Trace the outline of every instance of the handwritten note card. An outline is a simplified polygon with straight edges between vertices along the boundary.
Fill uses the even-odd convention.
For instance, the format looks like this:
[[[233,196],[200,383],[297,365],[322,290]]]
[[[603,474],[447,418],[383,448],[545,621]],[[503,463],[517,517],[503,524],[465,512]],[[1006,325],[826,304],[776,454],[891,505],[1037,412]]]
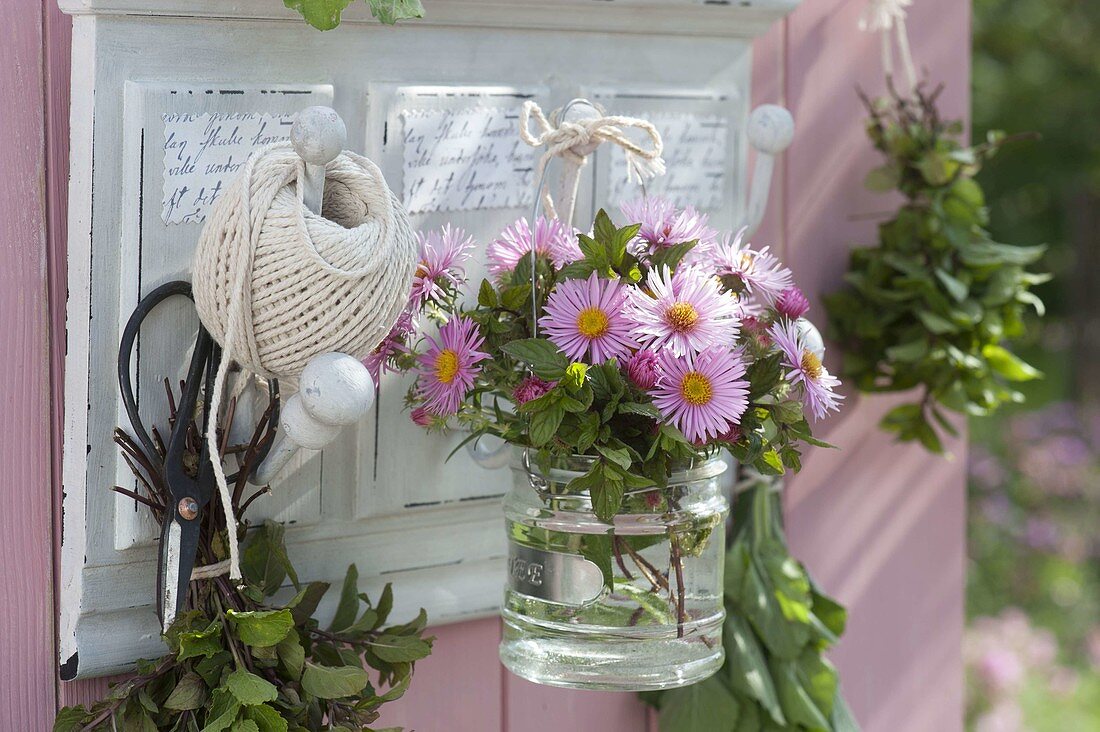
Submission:
[[[277,114],[255,113],[207,113],[198,114],[184,113],[167,113],[162,115],[164,127],[162,219],[165,224],[197,223],[204,221],[214,202],[231,183],[253,150],[274,142],[286,140],[294,117],[293,113]]]
[[[517,131],[518,109],[475,107],[462,109],[440,109],[406,110],[401,115],[403,122],[403,201],[409,212],[454,211],[528,206],[533,200],[534,151],[520,141]]]
[[[662,134],[667,173],[647,183],[648,192],[665,196],[679,206],[691,205],[700,209],[715,209],[721,207],[724,195],[727,155],[728,119],[715,115],[675,114],[642,115],[651,120]],[[628,180],[625,156],[620,148],[614,147],[609,168],[609,198],[613,206],[640,195],[637,184]]]

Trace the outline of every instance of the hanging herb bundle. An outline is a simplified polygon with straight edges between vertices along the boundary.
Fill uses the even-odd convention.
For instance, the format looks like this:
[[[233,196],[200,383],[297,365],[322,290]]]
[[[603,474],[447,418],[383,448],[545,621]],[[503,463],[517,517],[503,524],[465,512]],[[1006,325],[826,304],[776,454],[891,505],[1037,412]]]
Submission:
[[[826,730],[830,732],[854,732],[859,728],[839,691],[837,671],[822,654],[842,636],[846,622],[846,610],[816,587],[803,566],[790,555],[783,530],[779,497],[772,480],[758,476],[747,490],[738,494],[734,505],[732,541],[726,555],[724,580],[726,616],[723,639],[727,656],[722,670],[702,683],[668,691],[642,693],[642,698],[659,710],[660,732],[752,732],[788,730]]]
[[[366,730],[378,718],[380,705],[401,697],[411,682],[414,662],[429,655],[433,639],[423,637],[427,621],[424,610],[410,623],[386,626],[394,599],[388,584],[375,602],[357,590],[357,567],[349,566],[332,621],[324,628],[313,616],[330,585],[323,582],[301,583],[287,555],[282,525],[269,521],[257,526],[239,525],[247,534],[241,565],[244,582],[238,588],[224,576],[192,579],[188,610],[181,614],[163,636],[170,653],[154,661],[139,661],[135,676],[113,686],[107,697],[88,708],[78,705],[59,710],[53,732],[96,730],[169,730],[181,732],[318,732],[322,730]],[[116,429],[115,440],[138,479],[140,493],[116,488],[147,508],[159,524],[171,495],[161,472],[125,432]],[[268,491],[262,487],[245,498],[247,479],[264,443],[271,439],[273,408],[268,408],[247,445],[230,445],[221,430],[222,456],[238,454],[242,466],[233,489],[234,512],[240,521],[254,500]],[[225,517],[214,501],[199,538],[198,556],[203,564],[213,564],[226,559]],[[183,465],[197,469],[201,449],[198,424],[192,423]],[[289,581],[295,591],[288,601],[276,601],[275,594]],[[177,418],[174,399],[166,379],[171,425]],[[164,456],[163,442],[155,428],[152,434],[161,460]],[[235,406],[231,404],[224,423],[231,421]]]
[[[305,21],[315,29],[323,31],[332,30],[339,26],[342,12],[356,0],[283,0],[285,7],[296,11],[302,15]],[[385,25],[394,25],[400,20],[416,19],[424,17],[424,9],[420,0],[364,0],[368,5],[374,18]]]
[[[1024,400],[1011,383],[1036,379],[1041,374],[1006,347],[1006,342],[1023,335],[1025,312],[1032,308],[1041,316],[1044,304],[1029,288],[1050,278],[1027,271],[1046,251],[1042,246],[1019,247],[994,242],[984,227],[989,222],[982,189],[974,179],[984,163],[1009,139],[994,133],[983,143],[969,148],[960,142],[962,124],[942,120],[935,104],[941,89],[928,93],[919,86],[909,98],[891,90],[889,98],[873,102],[863,97],[871,115],[866,129],[875,147],[887,157],[886,164],[869,172],[865,185],[875,192],[900,192],[905,200],[897,215],[879,226],[879,246],[854,249],[845,279],[848,287],[827,297],[831,336],[845,348],[844,372],[861,392],[919,391],[918,401],[893,408],[882,420],[882,427],[905,441],[917,440],[933,453],[944,453],[941,433],[957,434],[944,409],[976,416],[988,415],[1003,403]]]

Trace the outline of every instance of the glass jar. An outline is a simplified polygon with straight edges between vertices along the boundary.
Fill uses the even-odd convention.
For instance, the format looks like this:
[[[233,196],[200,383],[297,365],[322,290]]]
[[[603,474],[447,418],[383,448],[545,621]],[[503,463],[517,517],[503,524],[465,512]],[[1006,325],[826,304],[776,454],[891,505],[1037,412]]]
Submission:
[[[587,472],[596,458],[584,456],[553,459],[552,465],[534,465],[535,456],[520,449],[513,460],[514,484],[504,503],[509,545],[508,580],[502,612],[504,627],[499,656],[508,670],[536,683],[565,687],[631,691],[666,689],[698,682],[716,672],[723,664],[723,567],[725,552],[725,522],[729,508],[723,477],[728,465],[718,457],[675,467],[667,486],[628,491],[612,526],[597,519],[588,492],[569,494],[566,487],[572,479]]]

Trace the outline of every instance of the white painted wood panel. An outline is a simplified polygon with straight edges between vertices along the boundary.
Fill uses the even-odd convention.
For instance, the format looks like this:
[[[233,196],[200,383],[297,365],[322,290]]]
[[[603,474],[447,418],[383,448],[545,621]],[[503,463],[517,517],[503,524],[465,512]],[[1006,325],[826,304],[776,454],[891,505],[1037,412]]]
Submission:
[[[256,94],[276,113],[299,105],[289,93],[262,97],[264,91],[304,91],[300,107],[327,99],[347,123],[349,144],[378,162],[392,187],[400,191],[402,172],[401,136],[393,134],[404,108],[514,103],[533,97],[548,111],[576,96],[598,92],[610,112],[659,114],[684,109],[727,117],[730,137],[728,194],[713,215],[719,225],[740,219],[744,153],[742,135],[750,74],[750,35],[796,3],[792,0],[757,2],[746,8],[686,2],[468,2],[427,3],[430,21],[391,28],[353,21],[331,33],[317,33],[273,1],[62,0],[62,7],[77,13],[74,24],[72,157],[60,654],[65,678],[110,673],[161,651],[152,604],[157,546],[129,502],[117,501],[110,488],[128,475],[108,435],[121,420],[115,375],[118,334],[139,294],[186,272],[199,224],[165,224],[161,217],[163,163],[149,158],[150,147],[163,147],[163,115],[190,91],[247,90],[246,95],[218,95],[218,108],[254,111]],[[259,500],[254,518],[267,515],[287,522],[291,555],[304,579],[339,579],[349,561],[358,563],[365,589],[392,580],[399,582],[398,602],[408,609],[424,606],[437,624],[496,612],[505,548],[498,503],[511,478],[507,471],[484,471],[460,451],[448,464],[443,459],[461,437],[426,436],[400,410],[408,379],[386,376],[374,412],[320,455],[304,455],[296,473],[281,478],[274,497]],[[143,405],[154,422],[159,403],[146,392],[177,368],[193,334],[194,320],[184,307],[156,320],[161,332],[143,336],[139,372]],[[415,214],[414,226],[431,228],[449,220],[467,229],[484,246],[506,225],[530,211],[520,208]],[[599,162],[583,170],[579,223],[607,198]],[[480,264],[470,269],[475,282],[485,270]]]

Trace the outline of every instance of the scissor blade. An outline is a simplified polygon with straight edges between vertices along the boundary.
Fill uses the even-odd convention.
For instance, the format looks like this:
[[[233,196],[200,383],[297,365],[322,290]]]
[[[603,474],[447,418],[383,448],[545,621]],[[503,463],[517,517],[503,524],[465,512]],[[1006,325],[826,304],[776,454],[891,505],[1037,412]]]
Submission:
[[[174,520],[169,520],[162,533],[160,549],[160,566],[158,576],[159,615],[162,623],[162,631],[166,632],[181,611],[189,579],[184,580],[181,594],[181,550],[182,530],[180,524]]]

